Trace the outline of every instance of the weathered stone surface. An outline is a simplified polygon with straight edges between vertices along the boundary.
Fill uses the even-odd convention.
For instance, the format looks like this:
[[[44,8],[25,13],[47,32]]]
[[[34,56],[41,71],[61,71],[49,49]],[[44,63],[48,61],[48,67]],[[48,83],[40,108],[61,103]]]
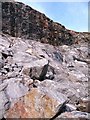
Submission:
[[[78,109],[72,104],[66,104],[66,105],[67,112],[69,108],[69,111],[74,111]]]
[[[48,18],[43,14],[36,11],[30,7],[19,2],[2,2],[2,33],[0,33],[0,101],[1,99],[0,106],[0,117],[2,118],[6,112],[6,117],[17,118],[21,118],[19,117],[26,118],[46,118],[54,116],[60,105],[64,103],[68,98],[69,103],[65,105],[65,109],[59,117],[66,117],[66,119],[77,117],[77,118],[82,117],[87,118],[87,113],[90,112],[88,108],[88,104],[90,101],[87,99],[89,95],[88,88],[89,83],[88,78],[88,66],[90,62],[89,57],[88,43],[90,35],[90,33],[81,33],[69,30],[60,24],[54,22]],[[9,111],[5,111],[9,108],[9,100],[11,104]],[[44,44],[48,42],[50,44]],[[3,33],[8,33],[6,34]]]
[[[27,87],[26,87],[22,84],[18,82],[9,82],[9,83],[6,89],[7,93],[7,94],[11,100],[12,99],[19,98],[23,96],[27,93],[28,89]]]
[[[50,118],[55,113],[56,107],[61,103],[59,102],[55,99],[54,98],[49,96],[38,89],[36,88],[35,88],[33,89],[25,96],[24,96],[22,100],[17,102],[12,108],[10,108],[6,115],[7,118]]]
[[[50,95],[54,95],[52,96],[56,98],[54,99],[56,99],[62,103],[66,101],[64,100],[67,100],[67,98],[63,93],[59,91],[58,86],[55,84],[58,84],[51,80],[46,80],[48,79],[44,80],[43,82],[40,82],[42,83],[38,86],[39,88],[40,89],[50,96]],[[60,87],[60,86],[59,85],[59,87]]]
[[[40,59],[42,60],[38,60],[33,62],[28,66],[24,66],[23,71],[23,73],[29,76],[33,79],[38,79],[42,81],[43,80],[44,80],[48,70],[48,65],[49,67],[48,61],[45,59]]]
[[[81,41],[88,41],[89,39],[89,34],[87,33],[81,33],[70,30],[68,30],[62,25],[58,23],[54,22],[47,17],[43,14],[33,9],[27,5],[24,4],[19,2],[6,2],[2,3],[2,29],[3,33],[6,33],[13,36],[25,38],[29,38],[34,40],[35,39],[45,43],[48,43],[56,45],[66,44],[71,45],[72,43],[76,43],[76,44],[80,42]]]
[[[90,99],[88,98],[81,98],[83,99],[79,100],[77,105],[76,106],[79,111],[85,112],[89,112],[90,114]]]
[[[2,83],[0,86],[0,92],[4,90],[7,86],[7,84]]]
[[[9,108],[10,103],[9,102],[8,98],[5,92],[5,89],[7,85],[5,84],[1,84],[0,87],[0,118],[1,120],[6,112],[6,110],[10,109]]]
[[[58,23],[56,23],[51,20],[44,15],[28,6],[29,5],[24,5],[23,3],[17,2],[4,2],[6,3],[2,3],[2,21],[3,19],[2,29],[3,33],[8,33],[10,35],[18,37],[26,38],[30,38],[38,40],[42,41],[40,42],[48,43],[56,45],[62,44],[63,43],[68,44],[72,44],[74,39],[73,35],[67,30],[66,29],[65,27]]]
[[[8,53],[9,44],[10,46],[11,51],[13,51],[13,56],[7,56],[7,58],[2,59],[1,55],[1,59],[4,63],[0,71],[1,76],[0,77],[1,81],[0,83],[2,86],[2,82],[9,85],[6,88],[6,92],[9,98],[11,103],[11,107],[17,102],[18,106],[18,109],[23,107],[24,110],[26,106],[23,106],[23,102],[18,99],[20,99],[30,91],[34,88],[42,92],[47,96],[54,99],[61,104],[61,103],[65,102],[65,100],[69,99],[70,104],[72,103],[79,110],[88,112],[87,107],[88,106],[84,104],[83,109],[80,108],[82,108],[79,102],[79,104],[78,105],[78,101],[80,101],[80,98],[87,98],[88,96],[88,64],[89,63],[80,61],[73,59],[73,55],[74,56],[80,59],[87,59],[87,44],[83,43],[77,46],[73,45],[71,46],[67,46],[65,45],[57,47],[47,44],[42,44],[42,43],[31,40],[27,40],[19,38],[15,38],[7,35],[3,35],[2,37],[2,41],[0,45],[0,48],[6,52],[4,53]],[[47,74],[45,73],[43,77],[44,77],[44,81],[40,81],[40,76],[43,69],[45,65],[48,65],[48,61],[49,59],[49,64],[47,72]],[[69,106],[67,109],[73,111],[71,110],[75,108]],[[32,68],[32,73],[30,78],[30,70]],[[17,114],[15,114],[15,117],[21,117]],[[5,42],[4,40],[8,40],[9,38],[9,42]],[[31,79],[32,78],[34,78],[32,76],[35,76],[35,80]],[[57,52],[58,56],[54,56]],[[50,117],[54,115],[55,114],[51,115],[50,116]],[[17,108],[15,108],[16,112],[17,110],[16,111]],[[29,118],[29,114],[28,112],[28,116]],[[36,112],[36,116],[37,118],[37,114]],[[14,115],[14,110],[13,113]]]
[[[2,59],[0,59],[0,70],[4,65],[4,63]]]
[[[63,62],[63,57],[61,53],[57,51],[58,52],[54,52],[54,60],[57,60],[59,62]]]
[[[66,103],[68,103],[68,101],[66,101],[61,105],[60,105],[57,112],[50,120],[54,120],[56,118],[61,114],[66,111],[67,107],[66,108]],[[68,110],[70,111],[69,108]]]
[[[63,118],[67,119],[67,120],[72,118],[76,120],[76,119],[79,120],[85,119],[88,120],[90,119],[90,114],[85,112],[75,111],[71,111],[73,112],[66,112],[61,114],[58,118],[61,119],[59,118]]]

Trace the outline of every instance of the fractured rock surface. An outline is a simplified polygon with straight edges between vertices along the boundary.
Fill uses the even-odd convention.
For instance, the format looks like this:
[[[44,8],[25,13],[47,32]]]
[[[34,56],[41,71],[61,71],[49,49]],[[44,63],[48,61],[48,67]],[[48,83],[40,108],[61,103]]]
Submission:
[[[79,33],[74,31],[68,30],[62,25],[58,23],[54,22],[43,14],[35,10],[29,6],[19,2],[3,2],[2,5],[2,32],[6,34],[8,34],[14,37],[21,37],[27,39],[31,39],[43,42],[43,43],[47,43],[55,45],[59,45],[64,44],[70,45],[74,43],[78,43],[80,41],[89,41],[89,38],[90,34],[88,33]]]
[[[69,30],[60,24],[54,22],[48,18],[43,14],[22,3],[18,2],[2,2],[2,33],[0,33],[0,119],[4,117],[5,118],[49,118],[53,119],[53,116],[56,116],[56,118],[84,118],[89,120],[90,115],[90,111],[89,106],[90,102],[88,89],[89,83],[88,67],[90,62],[89,57],[89,52],[88,45],[90,33],[81,33]],[[68,103],[65,102],[68,101]]]
[[[9,109],[9,107],[10,103],[8,98],[6,94],[5,93],[5,87],[8,85],[2,84],[0,86],[0,119],[3,118],[4,114],[7,112],[5,111]]]
[[[60,103],[51,97],[47,95],[38,89],[37,88],[35,89],[36,88],[32,89],[24,98],[21,99],[23,100],[18,101],[7,113],[7,115],[6,113],[7,118],[48,118],[52,116],[55,112],[55,108],[59,103],[60,105]]]
[[[18,118],[22,117],[23,118],[29,117],[27,118],[34,117],[43,118],[43,117],[47,118],[51,118],[56,114],[57,108],[58,106],[62,104],[67,100],[69,100],[69,104],[73,104],[72,105],[68,105],[67,109],[65,109],[65,111],[69,110],[69,112],[74,110],[76,111],[78,110],[84,112],[89,112],[86,102],[80,102],[84,99],[88,99],[89,94],[88,93],[88,63],[84,61],[79,61],[74,59],[73,56],[74,56],[80,59],[88,59],[88,52],[87,43],[82,43],[79,45],[72,45],[70,46],[64,45],[56,47],[48,44],[45,44],[31,40],[13,37],[6,35],[3,34],[3,37],[1,34],[0,39],[0,45],[1,51],[0,49],[1,60],[3,64],[1,67],[0,72],[0,85],[4,84],[8,84],[5,88],[5,95],[2,89],[1,88],[0,97],[2,97],[2,92],[4,96],[7,96],[8,100],[5,97],[6,101],[1,101],[4,102],[8,106],[9,110],[9,111],[5,110],[4,106],[2,110],[1,110],[3,114],[0,116],[2,117],[4,116],[14,118],[14,117]],[[28,102],[24,103],[26,99],[29,95]],[[43,94],[48,97],[43,97],[43,101],[41,96],[43,95]],[[31,110],[35,112],[32,114]],[[41,76],[44,79],[40,79]],[[26,114],[23,114],[23,110],[24,112]],[[44,67],[47,66],[47,69]],[[37,107],[37,111],[35,107]],[[2,102],[1,105],[3,105]],[[13,39],[13,44],[12,42]],[[10,47],[8,46],[11,45]],[[50,78],[52,77],[53,79]],[[39,102],[37,101],[40,100]],[[87,103],[89,102],[88,100]],[[2,111],[4,110],[5,112]]]

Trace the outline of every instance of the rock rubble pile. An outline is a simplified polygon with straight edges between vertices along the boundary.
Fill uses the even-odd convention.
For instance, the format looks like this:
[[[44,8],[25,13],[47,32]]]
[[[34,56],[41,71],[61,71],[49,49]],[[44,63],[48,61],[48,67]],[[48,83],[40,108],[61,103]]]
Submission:
[[[78,120],[82,118],[88,120],[90,119],[90,111],[89,106],[90,102],[88,89],[89,83],[88,67],[90,62],[89,57],[88,43],[89,41],[89,33],[80,33],[68,30],[60,24],[54,22],[48,18],[43,14],[22,3],[16,2],[3,2],[2,5],[2,33],[0,33],[0,119],[5,118],[5,119],[10,118],[48,118],[52,120],[55,118],[63,119],[62,118],[70,119],[68,118],[77,118]]]

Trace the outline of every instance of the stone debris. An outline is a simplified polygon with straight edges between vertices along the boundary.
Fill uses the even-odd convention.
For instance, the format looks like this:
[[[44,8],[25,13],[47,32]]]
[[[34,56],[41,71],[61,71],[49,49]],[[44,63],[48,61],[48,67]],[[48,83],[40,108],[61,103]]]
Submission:
[[[60,24],[54,22],[48,18],[43,14],[22,3],[18,2],[2,2],[2,20],[3,18],[2,27],[2,33],[0,33],[0,119],[5,118],[53,118],[54,115],[56,119],[57,118],[67,118],[65,119],[73,118],[84,118],[89,120],[90,112],[89,106],[90,102],[88,89],[89,83],[88,66],[90,62],[89,57],[88,43],[89,41],[89,33],[81,33],[69,30]],[[64,102],[68,100],[68,103]],[[56,114],[60,111],[60,114]]]
[[[77,110],[88,113],[89,111],[87,108],[87,104],[82,102],[80,102],[81,98],[85,98],[85,100],[88,96],[88,63],[79,61],[75,61],[72,56],[79,56],[77,57],[81,59],[81,55],[80,57],[77,49],[81,49],[81,53],[83,52],[81,48],[82,45],[86,47],[87,50],[87,48],[86,43],[81,43],[83,44],[77,46],[78,47],[73,47],[76,45],[68,46],[57,46],[57,48],[51,45],[34,41],[32,40],[26,40],[22,39],[14,38],[14,42],[12,47],[10,48],[13,53],[12,57],[7,54],[7,57],[1,57],[3,64],[1,67],[0,72],[1,76],[0,77],[0,84],[3,88],[0,88],[1,97],[8,96],[4,99],[8,98],[8,100],[4,103],[9,107],[9,111],[7,113],[7,110],[2,106],[3,108],[0,113],[2,118],[5,114],[7,118],[9,116],[12,118],[17,117],[15,118],[20,118],[20,117],[24,118],[28,117],[34,118],[32,117],[44,118],[42,117],[49,118],[47,117],[52,118],[56,113],[57,105],[62,104],[67,100],[69,100],[69,105],[67,104],[66,110],[65,112],[69,111],[70,112],[66,114],[72,114],[72,111],[77,111]],[[45,106],[51,106],[51,102],[46,101],[44,97],[38,104],[36,105],[41,107],[37,109],[43,109],[38,112],[35,111],[35,106],[33,106],[32,111],[34,111],[34,114],[31,114],[32,112],[30,114],[31,108],[27,108],[30,106],[27,103],[27,107],[23,104],[23,100],[22,99],[28,95],[26,94],[31,94],[32,88],[36,93],[38,90],[43,94],[44,94],[49,97],[50,101],[52,101],[52,99],[57,102],[51,107],[50,108],[50,112],[51,113],[45,112],[49,110],[45,107],[45,109],[44,110],[43,105],[41,106],[40,102],[42,101],[42,104],[45,104],[49,104]],[[32,52],[34,50],[33,49],[37,49],[37,55],[31,53],[29,54],[25,51],[32,46]],[[8,53],[8,44],[6,47],[6,43],[1,43],[0,47],[5,46],[4,51],[7,51],[4,53]],[[0,40],[6,39],[6,37],[8,37],[10,43],[11,41],[12,43],[12,37],[10,36],[2,36]],[[5,92],[6,93],[2,92],[6,83],[7,85],[5,88]],[[83,57],[87,59],[86,54],[83,53]],[[19,47],[20,45],[22,48],[21,50]],[[23,109],[25,112],[25,114],[23,114]],[[54,53],[58,55],[56,57]],[[57,50],[58,52],[60,54],[57,54]],[[2,52],[1,50],[1,54],[2,56]],[[75,51],[71,53],[71,51]],[[35,97],[34,95],[33,93],[33,97]],[[40,99],[38,96],[38,100]],[[53,106],[53,110],[52,112],[52,108]],[[61,113],[61,115],[63,114],[65,113]],[[58,101],[59,104],[57,104]],[[3,96],[1,95],[4,94]],[[88,100],[87,103],[89,102]]]

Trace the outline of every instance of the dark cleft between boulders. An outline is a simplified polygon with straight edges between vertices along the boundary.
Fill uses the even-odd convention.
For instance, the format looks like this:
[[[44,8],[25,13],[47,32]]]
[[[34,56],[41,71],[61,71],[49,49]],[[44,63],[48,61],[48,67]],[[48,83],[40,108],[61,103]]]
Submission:
[[[48,60],[48,63],[43,66],[44,67],[41,67],[37,68],[39,67],[30,68],[30,76],[33,80],[37,79],[41,81],[43,81],[44,80],[48,70],[49,62]]]

